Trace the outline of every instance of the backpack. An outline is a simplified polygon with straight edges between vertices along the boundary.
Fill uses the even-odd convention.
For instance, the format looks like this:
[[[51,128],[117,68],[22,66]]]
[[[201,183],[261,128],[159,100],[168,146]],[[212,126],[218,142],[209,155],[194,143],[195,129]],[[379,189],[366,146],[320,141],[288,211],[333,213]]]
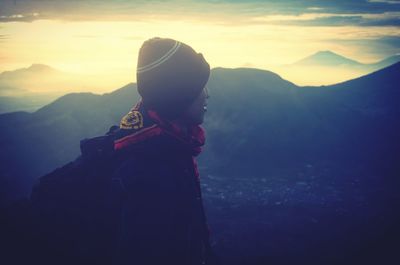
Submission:
[[[45,264],[111,264],[118,238],[120,216],[124,192],[120,180],[111,178],[119,162],[119,158],[114,149],[114,136],[118,126],[112,126],[106,135],[81,140],[80,144],[81,154],[77,159],[41,177],[39,182],[34,188],[31,195],[31,202],[33,217],[37,233],[37,241],[39,248],[38,257],[39,261]]]

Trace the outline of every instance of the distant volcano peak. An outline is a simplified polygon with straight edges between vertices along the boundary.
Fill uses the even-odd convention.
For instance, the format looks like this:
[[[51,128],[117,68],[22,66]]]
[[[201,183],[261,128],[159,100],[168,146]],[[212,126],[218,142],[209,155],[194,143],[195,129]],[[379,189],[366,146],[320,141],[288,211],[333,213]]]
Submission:
[[[317,55],[331,55],[343,57],[339,55],[338,54],[333,52],[329,50],[325,50],[323,51],[319,51],[316,53],[314,54]]]
[[[36,63],[32,64],[28,69],[27,67],[27,70],[34,71],[56,71],[55,69],[47,65],[38,63]]]
[[[323,51],[319,51],[314,54],[303,59],[295,63],[295,65],[311,65],[309,66],[316,65],[328,66],[349,65],[360,65],[362,64],[356,61],[345,57],[329,50],[325,50]]]

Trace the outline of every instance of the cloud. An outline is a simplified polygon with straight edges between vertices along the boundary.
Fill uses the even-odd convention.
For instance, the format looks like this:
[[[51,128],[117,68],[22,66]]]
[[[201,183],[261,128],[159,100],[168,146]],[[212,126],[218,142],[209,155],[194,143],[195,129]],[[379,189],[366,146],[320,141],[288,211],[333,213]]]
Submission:
[[[6,34],[0,34],[0,42],[2,42],[6,40],[10,39],[10,35]]]
[[[253,24],[287,25],[294,26],[314,26],[328,27],[351,26],[399,26],[400,24],[400,12],[386,12],[388,13],[376,14],[340,14],[318,13],[313,13],[298,15],[270,15],[255,17],[251,20]]]
[[[368,2],[373,3],[382,3],[395,4],[399,4],[400,1],[399,0],[395,1],[397,0],[368,0]]]
[[[251,0],[247,1],[227,0],[220,1],[208,1],[215,3],[224,3],[239,4],[245,2],[257,6],[260,10],[264,9],[264,13],[297,14],[303,14],[309,12],[313,12],[316,10],[323,10],[324,13],[338,14],[367,13],[381,13],[400,10],[400,1],[384,1],[350,0],[263,0]],[[270,12],[266,11],[270,9]]]
[[[39,13],[31,13],[27,14],[18,14],[4,15],[0,15],[0,22],[31,22],[39,18]]]
[[[321,7],[307,7],[307,10],[317,11],[322,10],[324,9]]]
[[[377,39],[374,40],[381,43],[382,43],[388,46],[399,47],[400,47],[400,36],[387,36]]]
[[[153,20],[165,16],[176,19],[192,19],[196,17],[212,18],[218,21],[218,17],[230,20],[238,19],[241,23],[258,16],[269,15],[289,15],[298,16],[304,14],[317,13],[332,14],[332,18],[317,19],[312,23],[303,23],[304,26],[308,25],[313,26],[317,24],[330,23],[334,25],[343,25],[347,21],[354,24],[357,18],[351,16],[358,14],[380,14],[400,11],[400,1],[390,0],[351,0],[276,0],[251,0],[245,1],[233,0],[185,1],[181,0],[165,1],[150,1],[138,0],[134,1],[122,0],[117,1],[95,0],[80,1],[76,0],[2,0],[0,5],[0,22],[20,21],[29,22],[39,19],[51,19],[76,21],[89,20],[105,20],[122,21]],[[376,23],[376,26],[397,25],[397,21],[391,21]],[[348,14],[350,18],[335,17],[334,15]]]
[[[356,15],[349,15],[345,16],[333,16],[316,18],[311,20],[296,21],[296,20],[286,22],[289,24],[293,24],[303,26],[340,26],[357,25],[361,24],[362,20],[363,20],[362,16]]]
[[[365,54],[369,54],[374,57],[382,59],[400,53],[400,36],[380,36],[382,37],[360,38],[339,39],[335,39],[325,40],[329,43],[335,43],[349,47],[354,47],[358,50],[362,51]]]

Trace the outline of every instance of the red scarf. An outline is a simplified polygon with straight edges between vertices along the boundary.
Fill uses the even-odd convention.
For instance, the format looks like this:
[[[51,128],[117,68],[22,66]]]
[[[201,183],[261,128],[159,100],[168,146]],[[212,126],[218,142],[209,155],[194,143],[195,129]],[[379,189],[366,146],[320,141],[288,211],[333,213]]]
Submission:
[[[205,131],[201,126],[197,125],[191,126],[184,130],[181,125],[174,121],[169,121],[161,118],[155,110],[145,110],[141,101],[136,104],[136,106],[129,112],[139,112],[143,120],[141,123],[146,124],[138,129],[130,129],[128,133],[125,137],[118,139],[114,142],[114,148],[117,150],[122,149],[133,144],[164,134],[171,136],[178,140],[192,151],[192,156],[196,156],[200,154],[202,150],[202,147],[205,143]]]

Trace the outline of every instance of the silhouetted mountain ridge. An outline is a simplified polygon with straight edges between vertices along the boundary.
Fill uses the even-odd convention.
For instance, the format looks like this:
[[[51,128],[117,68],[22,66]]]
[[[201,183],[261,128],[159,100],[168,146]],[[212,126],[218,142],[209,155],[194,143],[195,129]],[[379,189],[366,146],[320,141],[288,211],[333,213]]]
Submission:
[[[399,70],[399,63],[367,76],[332,86],[322,87],[299,87],[271,72],[256,69],[244,68],[235,69],[213,68],[208,85],[211,97],[205,125],[208,136],[206,153],[201,159],[210,170],[243,174],[247,171],[255,173],[263,172],[266,165],[272,171],[290,161],[295,164],[302,164],[309,160],[328,159],[333,154],[342,161],[353,155],[352,151],[341,155],[339,151],[360,134],[363,140],[353,141],[362,147],[367,140],[371,141],[380,131],[373,131],[369,137],[363,130],[374,127],[371,122],[386,126],[382,121],[395,122],[385,117],[391,117],[397,113],[398,108],[395,102],[397,95],[394,81]],[[23,178],[32,179],[24,183],[32,183],[33,179],[73,159],[79,152],[79,140],[105,133],[111,125],[118,124],[120,119],[139,99],[135,84],[130,84],[109,94],[74,93],[63,96],[50,104],[31,114],[19,113],[0,115],[0,124],[4,129],[0,136],[4,139],[0,158],[3,162],[0,174],[17,182]],[[13,169],[13,174],[5,173],[10,170],[9,165],[14,165],[17,160],[22,166]],[[31,184],[25,185],[25,194]],[[20,159],[21,153],[25,153],[24,159]],[[29,155],[25,150],[30,145]],[[390,105],[383,105],[386,100]]]
[[[282,78],[277,74],[270,71],[258,69],[250,68],[233,68],[235,69],[217,67],[212,70],[214,76],[217,76],[222,82],[222,77],[224,82],[228,82],[232,83],[236,82],[240,80],[252,80],[251,87],[256,86],[264,86],[265,89],[276,89],[277,92],[279,92],[279,89],[285,89],[291,87],[296,87],[293,83]],[[265,85],[267,82],[269,86],[265,87]]]
[[[389,81],[395,81],[398,79],[398,75],[400,71],[400,61],[382,69],[377,70],[372,73],[365,76],[343,82],[339,84],[332,85],[331,88],[342,87],[355,87],[353,86],[362,87],[369,87],[377,89],[382,85],[388,85],[388,87],[392,87]],[[372,83],[369,82],[373,82],[373,86],[365,86]]]
[[[225,264],[355,264],[380,264],[397,257],[396,243],[400,235],[398,210],[400,199],[398,191],[400,166],[398,162],[400,158],[399,90],[398,83],[400,63],[366,76],[331,86],[319,87],[299,87],[271,72],[246,68],[235,69],[217,68],[212,70],[208,85],[210,96],[205,124],[207,135],[206,147],[198,159],[207,214],[217,252],[231,260]],[[111,93],[100,95],[85,93],[68,94],[33,113],[18,112],[0,115],[0,206],[8,201],[28,194],[33,182],[40,176],[74,159],[79,153],[79,141],[84,138],[102,135],[124,115],[139,99],[135,84],[128,85]]]

